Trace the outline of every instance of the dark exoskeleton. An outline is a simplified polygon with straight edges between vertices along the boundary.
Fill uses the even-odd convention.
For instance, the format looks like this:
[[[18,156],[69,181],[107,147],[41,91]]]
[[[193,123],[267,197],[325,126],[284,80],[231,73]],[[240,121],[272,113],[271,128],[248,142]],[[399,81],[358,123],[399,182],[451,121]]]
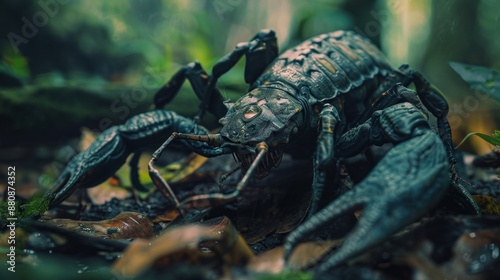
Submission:
[[[208,208],[234,201],[251,176],[262,178],[268,175],[273,166],[278,166],[284,152],[299,158],[313,157],[312,199],[308,219],[288,235],[285,247],[285,258],[289,257],[296,244],[315,231],[346,212],[364,208],[363,214],[353,231],[348,235],[343,244],[320,265],[319,270],[325,270],[345,262],[381,242],[424,214],[439,201],[456,176],[450,130],[446,117],[448,106],[442,95],[418,73],[404,65],[397,69],[391,68],[380,51],[366,39],[350,31],[339,31],[314,37],[278,56],[276,37],[272,30],[262,30],[248,42],[238,44],[233,51],[219,60],[208,75],[197,61],[183,66],[155,96],[156,110],[135,116],[122,125],[111,128],[102,133],[89,148],[72,159],[61,175],[51,196],[51,207],[59,204],[79,187],[91,187],[111,176],[123,164],[130,153],[136,153],[131,164],[137,164],[138,155],[143,148],[158,145],[169,137],[154,154],[149,164],[149,171],[155,185],[172,202],[181,209]],[[232,153],[240,163],[244,175],[231,193],[201,194],[179,201],[171,188],[154,167],[154,163],[169,143],[178,139],[196,153],[209,157]],[[371,145],[380,145],[392,142],[393,148],[385,155],[363,181],[317,212],[327,172],[335,172],[337,160],[358,154]],[[216,86],[218,78],[231,69],[244,54],[246,56],[245,81],[250,85],[249,92],[234,103],[225,102]],[[201,102],[198,116],[194,120],[160,109],[173,99],[187,78]],[[206,112],[215,115],[223,126],[219,133],[211,134],[197,123]],[[415,85],[416,91],[405,87],[411,84]],[[458,191],[471,201],[463,189]],[[138,170],[133,168],[133,178]]]

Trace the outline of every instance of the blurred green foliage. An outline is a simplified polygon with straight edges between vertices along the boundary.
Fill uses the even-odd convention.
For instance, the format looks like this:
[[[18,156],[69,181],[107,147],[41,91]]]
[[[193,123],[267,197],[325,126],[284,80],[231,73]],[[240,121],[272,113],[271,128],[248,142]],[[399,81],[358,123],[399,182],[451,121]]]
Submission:
[[[473,65],[469,65],[455,62],[450,62],[451,66],[469,86],[472,89],[479,90],[486,93],[486,94],[500,102],[500,72],[493,69]]]
[[[472,65],[463,64],[455,62],[450,62],[451,66],[469,86],[470,88],[484,92],[493,98],[500,102],[500,72],[489,68]],[[477,136],[489,143],[498,147],[500,147],[500,131],[496,130],[491,136],[483,133],[473,132],[467,134],[457,147],[463,144],[466,140],[472,136]]]
[[[472,132],[466,135],[459,145],[457,145],[457,147],[461,146],[466,140],[472,136],[477,136],[489,143],[496,146],[496,147],[500,147],[500,131],[497,130],[496,129],[492,135],[488,135],[481,133],[476,132]]]
[[[39,1],[1,1],[0,6],[0,101],[1,130],[8,132],[0,140],[0,146],[8,146],[15,142],[11,136],[13,129],[30,141],[45,128],[59,138],[73,137],[82,125],[98,130],[103,119],[112,119],[114,125],[123,122],[111,108],[112,102],[136,88],[146,91],[148,96],[128,109],[134,114],[150,109],[153,93],[178,70],[181,65],[198,59],[209,73],[213,64],[239,42],[249,40],[259,29],[270,28],[277,30],[280,52],[314,35],[341,29],[352,29],[364,35],[381,47],[395,67],[407,61],[438,86],[452,103],[450,113],[452,117],[462,113],[455,109],[454,103],[462,101],[468,93],[448,65],[449,61],[454,61],[494,68],[500,66],[500,55],[497,51],[500,43],[498,13],[500,2],[488,0],[470,1],[464,0],[442,1],[418,0],[318,0],[314,1],[284,0],[271,1],[259,0],[172,0],[84,1],[43,0]],[[246,89],[243,79],[244,58],[234,69],[221,78],[219,86],[224,96],[234,98],[244,93]],[[195,111],[198,102],[187,84],[175,106],[183,106],[182,111]],[[466,116],[459,115],[458,128],[467,129],[463,124]],[[488,110],[489,103],[480,105],[481,110]],[[87,99],[74,102],[77,98]]]

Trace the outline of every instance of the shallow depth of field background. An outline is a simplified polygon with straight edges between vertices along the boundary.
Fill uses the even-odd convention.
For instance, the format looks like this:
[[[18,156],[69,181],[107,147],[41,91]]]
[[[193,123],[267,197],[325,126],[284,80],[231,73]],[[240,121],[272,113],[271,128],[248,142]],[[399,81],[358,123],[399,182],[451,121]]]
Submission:
[[[38,1],[1,1],[0,6],[0,69],[2,73],[0,84],[0,163],[38,157],[48,159],[54,156],[50,147],[65,145],[78,137],[80,128],[84,126],[98,132],[122,122],[132,115],[149,110],[154,92],[182,65],[198,59],[208,72],[215,61],[229,51],[239,42],[248,40],[261,28],[271,28],[276,31],[282,51],[314,35],[341,29],[353,29],[369,38],[382,49],[394,68],[405,62],[421,72],[442,91],[450,103],[450,119],[456,144],[469,132],[475,131],[489,134],[500,127],[497,113],[500,103],[482,93],[470,90],[448,64],[453,61],[499,69],[500,65],[500,23],[499,18],[500,2],[491,0],[468,1],[464,0],[356,0],[304,1],[294,0],[256,1],[234,0],[208,0],[162,1],[144,0],[112,1],[42,0]],[[225,96],[233,98],[244,93],[246,88],[243,78],[244,60],[220,80],[220,87]],[[187,85],[179,95],[179,101],[167,108],[190,114],[196,111],[198,102]],[[493,148],[480,139],[472,139],[462,149],[482,155]]]

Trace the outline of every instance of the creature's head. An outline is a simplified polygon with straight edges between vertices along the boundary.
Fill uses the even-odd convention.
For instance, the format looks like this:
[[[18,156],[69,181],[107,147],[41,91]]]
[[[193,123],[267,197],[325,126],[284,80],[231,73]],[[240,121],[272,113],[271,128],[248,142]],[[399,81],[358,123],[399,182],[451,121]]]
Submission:
[[[223,140],[222,147],[229,147],[237,160],[241,162],[242,166],[242,171],[246,172],[257,157],[257,144],[264,142],[269,149],[266,155],[262,159],[256,169],[254,175],[258,178],[262,178],[266,177],[273,166],[277,167],[281,162],[283,151],[283,146],[289,142],[292,134],[297,133],[302,123],[302,108],[301,103],[287,93],[280,89],[260,87],[253,90],[241,98],[233,104],[229,104],[230,108],[227,114],[219,122],[224,125],[220,132]]]

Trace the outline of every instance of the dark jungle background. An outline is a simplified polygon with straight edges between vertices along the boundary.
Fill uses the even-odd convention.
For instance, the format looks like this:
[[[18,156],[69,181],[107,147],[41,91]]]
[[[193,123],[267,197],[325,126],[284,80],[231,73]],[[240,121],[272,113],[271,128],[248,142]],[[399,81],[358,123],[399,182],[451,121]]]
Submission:
[[[277,30],[280,52],[314,35],[341,29],[353,29],[369,38],[382,49],[394,68],[405,62],[421,72],[442,91],[450,103],[449,119],[454,131],[454,142],[459,142],[467,132],[475,131],[491,134],[497,126],[494,111],[498,109],[498,102],[484,94],[470,90],[449,65],[450,61],[498,68],[500,63],[499,2],[491,0],[472,1],[458,0],[432,1],[361,0],[309,1],[247,1],[241,0],[189,1],[108,1],[44,0],[40,1],[3,1],[0,5],[0,88],[0,162],[52,156],[45,148],[65,143],[73,137],[77,137],[82,125],[99,132],[149,108],[155,90],[171,77],[181,65],[198,59],[208,71],[215,61],[234,47],[236,43],[247,40],[263,27]],[[246,88],[242,76],[243,62],[221,79],[221,88],[226,96],[234,98],[244,93]],[[189,88],[185,88],[172,108],[185,114],[195,113],[197,101]],[[488,152],[491,147],[481,139],[471,139],[463,149],[480,153]]]
[[[270,28],[276,31],[281,52],[315,35],[342,29],[354,30],[367,37],[380,47],[394,68],[407,62],[440,89],[450,104],[449,120],[453,130],[455,146],[470,132],[492,133],[500,127],[500,101],[482,92],[471,89],[450,66],[450,61],[500,69],[500,1],[490,0],[320,0],[312,1],[290,0],[157,0],[98,1],[60,0],[18,1],[0,1],[0,170],[6,170],[8,165],[16,165],[18,195],[30,196],[38,186],[48,187],[54,178],[47,178],[46,174],[56,175],[77,151],[83,127],[98,133],[135,115],[150,110],[154,93],[184,64],[198,59],[208,72],[217,60],[235,47],[236,43],[249,40],[259,29]],[[224,96],[234,100],[246,92],[243,74],[244,62],[244,58],[234,69],[220,79],[219,87]],[[199,103],[187,82],[176,98],[167,108],[189,116],[196,114]],[[494,146],[474,136],[460,148],[464,151],[478,155],[490,153]],[[5,187],[6,172],[0,171],[0,191]],[[204,125],[214,128],[217,121],[209,118]]]

